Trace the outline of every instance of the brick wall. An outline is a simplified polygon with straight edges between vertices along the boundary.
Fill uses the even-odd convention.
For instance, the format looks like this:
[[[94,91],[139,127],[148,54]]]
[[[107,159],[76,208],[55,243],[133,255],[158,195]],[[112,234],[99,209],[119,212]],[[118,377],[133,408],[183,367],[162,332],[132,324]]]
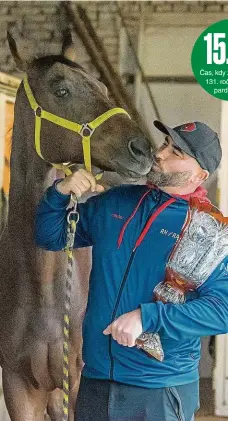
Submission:
[[[20,77],[10,53],[6,39],[6,32],[8,28],[13,35],[18,37],[19,34],[25,39],[20,42],[20,47],[25,57],[27,57],[34,52],[38,54],[56,53],[60,52],[63,31],[68,25],[61,9],[60,2],[56,1],[0,1],[0,71],[6,72]],[[217,20],[216,17],[224,13],[224,19],[228,6],[226,2],[212,1],[164,1],[145,2],[135,1],[125,1],[119,3],[129,31],[137,33],[140,22],[140,18],[142,11],[142,3],[144,3],[144,14],[147,24],[152,23],[157,16],[163,16],[168,22],[172,22],[172,15],[182,13],[186,17],[187,14],[196,13],[202,15],[209,14]],[[75,7],[80,4],[85,8],[90,19],[98,34],[101,38],[108,53],[110,60],[118,71],[119,47],[119,39],[121,24],[121,20],[116,10],[116,6],[115,2],[98,1],[96,2],[91,1],[85,2],[70,3]],[[90,71],[94,69],[80,41],[76,37],[76,48],[78,52],[78,59],[80,63],[86,66]]]

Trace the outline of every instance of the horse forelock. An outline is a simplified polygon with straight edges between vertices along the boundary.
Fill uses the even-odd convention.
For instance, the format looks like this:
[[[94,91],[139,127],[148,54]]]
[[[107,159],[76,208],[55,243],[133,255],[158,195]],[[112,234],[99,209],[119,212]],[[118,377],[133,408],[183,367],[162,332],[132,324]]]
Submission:
[[[72,68],[81,70],[84,72],[86,72],[84,68],[80,65],[66,58],[62,55],[50,55],[46,56],[42,56],[34,59],[31,64],[31,67],[36,66],[48,69],[48,68],[52,67],[55,63],[59,63],[64,64]]]

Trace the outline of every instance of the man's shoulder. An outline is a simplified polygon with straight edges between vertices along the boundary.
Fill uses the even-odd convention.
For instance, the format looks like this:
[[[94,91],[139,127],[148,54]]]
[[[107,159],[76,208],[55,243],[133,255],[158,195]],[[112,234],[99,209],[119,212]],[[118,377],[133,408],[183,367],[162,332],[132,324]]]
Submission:
[[[113,187],[106,191],[98,195],[93,196],[88,199],[83,207],[86,210],[95,210],[101,215],[102,210],[106,212],[108,208],[109,210],[122,209],[127,212],[129,209],[129,211],[136,206],[144,195],[152,189],[146,185],[139,185],[125,184],[123,185]]]
[[[123,185],[113,187],[103,194],[103,196],[109,197],[109,198],[123,201],[127,200],[128,201],[134,201],[142,197],[144,193],[151,189],[146,185],[123,184]]]
[[[107,205],[107,204],[116,202],[121,203],[133,203],[139,201],[142,196],[151,189],[146,185],[142,185],[124,184],[118,186],[112,187],[102,193],[91,196],[83,200],[79,200],[79,204],[84,203],[88,204],[89,206],[94,205],[99,207],[103,205]]]

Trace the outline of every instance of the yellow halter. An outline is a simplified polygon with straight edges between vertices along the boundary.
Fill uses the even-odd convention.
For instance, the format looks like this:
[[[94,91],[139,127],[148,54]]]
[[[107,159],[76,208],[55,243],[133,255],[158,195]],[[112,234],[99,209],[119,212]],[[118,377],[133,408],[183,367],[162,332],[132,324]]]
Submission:
[[[85,167],[87,171],[91,172],[91,156],[90,143],[91,137],[94,132],[100,125],[111,117],[117,114],[126,114],[130,118],[129,114],[125,110],[121,108],[114,108],[109,110],[98,117],[89,123],[81,124],[65,119],[56,115],[43,110],[41,106],[39,106],[35,99],[29,84],[27,75],[23,81],[25,91],[31,107],[35,114],[35,146],[37,154],[44,160],[47,162],[42,155],[41,150],[41,127],[42,119],[44,119],[55,124],[75,132],[79,134],[82,138],[82,142],[84,159]],[[72,174],[70,167],[74,163],[64,163],[60,164],[50,163],[53,167],[64,171],[67,176]],[[102,174],[99,174],[94,178],[99,179],[102,177]]]

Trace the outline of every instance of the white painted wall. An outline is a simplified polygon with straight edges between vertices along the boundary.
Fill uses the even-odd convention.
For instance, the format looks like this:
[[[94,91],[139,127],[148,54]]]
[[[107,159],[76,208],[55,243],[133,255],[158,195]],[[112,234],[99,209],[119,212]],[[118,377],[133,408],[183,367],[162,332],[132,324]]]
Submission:
[[[157,27],[149,26],[144,30],[140,53],[142,64],[144,71],[147,76],[193,76],[191,65],[191,54],[193,46],[196,40],[206,27],[202,25],[198,27],[177,27]],[[210,125],[214,130],[219,131],[220,123],[220,105],[221,101],[211,96],[197,84],[181,84],[151,83],[150,88],[155,99],[161,117],[167,124],[174,125],[189,121],[200,120]],[[154,131],[152,122],[154,115],[145,87],[141,85],[141,99],[140,108],[143,112],[147,124],[158,138],[157,131]]]
[[[194,120],[202,121],[211,126],[216,131],[219,133],[220,129],[220,111],[221,101],[211,96],[197,84],[181,84],[151,83],[150,88],[156,103],[163,122],[168,125],[175,126],[185,122],[196,121]],[[140,109],[145,119],[147,125],[159,144],[164,137],[158,130],[154,128],[153,123],[155,116],[154,112],[149,100],[145,87],[146,86],[141,85],[140,105]]]
[[[146,75],[155,76],[167,75],[178,76],[184,76],[188,75],[192,76],[191,63],[191,51],[196,40],[201,33],[207,27],[153,27],[149,26],[144,30],[143,57],[143,66]]]

